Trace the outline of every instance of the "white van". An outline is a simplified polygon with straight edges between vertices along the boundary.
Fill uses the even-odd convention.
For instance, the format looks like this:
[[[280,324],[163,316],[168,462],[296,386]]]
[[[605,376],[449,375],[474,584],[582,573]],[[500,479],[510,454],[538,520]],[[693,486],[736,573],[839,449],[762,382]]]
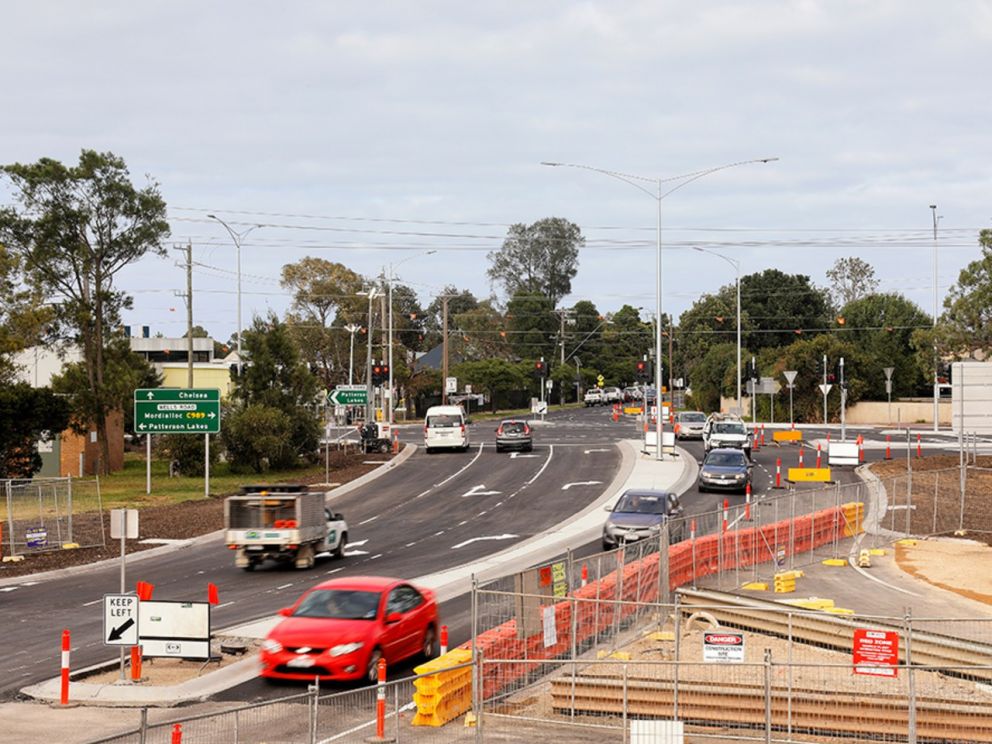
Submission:
[[[464,411],[460,406],[447,405],[430,407],[426,414],[424,426],[424,437],[426,452],[430,453],[436,449],[445,448],[454,448],[467,451],[469,444],[469,440]]]

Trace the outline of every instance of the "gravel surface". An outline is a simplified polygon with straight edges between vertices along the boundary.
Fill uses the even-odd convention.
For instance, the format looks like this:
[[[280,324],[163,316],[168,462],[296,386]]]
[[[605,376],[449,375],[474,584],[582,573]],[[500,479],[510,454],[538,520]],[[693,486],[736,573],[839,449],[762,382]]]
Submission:
[[[126,553],[156,548],[163,544],[160,540],[184,540],[223,529],[223,501],[229,492],[167,505],[149,506],[140,509],[140,539],[126,541]],[[105,512],[86,512],[73,515],[74,522],[80,531],[103,520],[108,542],[106,546],[28,554],[23,561],[0,563],[0,580],[7,578],[87,564],[106,559],[119,557],[119,543],[109,539],[109,515]],[[344,484],[373,470],[379,466],[362,463],[389,460],[389,455],[331,452],[331,481]],[[301,471],[300,476],[289,481],[311,484],[324,482],[324,467]],[[264,482],[264,476],[245,475],[245,483]]]

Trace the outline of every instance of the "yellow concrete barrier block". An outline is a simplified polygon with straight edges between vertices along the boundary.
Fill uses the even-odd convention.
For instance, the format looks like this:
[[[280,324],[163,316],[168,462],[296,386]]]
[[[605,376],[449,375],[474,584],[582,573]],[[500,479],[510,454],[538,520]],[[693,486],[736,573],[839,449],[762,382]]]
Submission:
[[[775,431],[773,435],[773,440],[777,442],[802,442],[802,434],[800,430],[785,430],[783,431]]]
[[[748,582],[741,587],[746,590],[759,591],[767,591],[768,587],[768,584],[764,582]]]
[[[73,542],[69,542],[67,543],[63,543],[61,547],[64,549],[80,549],[80,544]]]
[[[802,578],[804,574],[803,570],[795,569],[796,570],[785,571],[777,573],[773,576],[776,581],[781,580],[795,579]]]
[[[611,652],[605,650],[597,651],[597,659],[602,659],[609,658],[626,661],[631,660],[631,654],[627,652],[616,651],[611,653]]]
[[[829,566],[840,567],[847,566],[848,564],[846,559],[834,558],[832,559],[826,559],[821,562],[822,565]]]
[[[861,502],[850,502],[840,505],[845,518],[844,532],[845,536],[855,536],[863,532],[864,504]]]
[[[774,593],[791,593],[795,591],[795,584],[794,580],[787,582],[776,582],[774,586]]]
[[[640,415],[644,410],[640,407],[624,407],[623,410],[624,414],[631,415]]]
[[[784,600],[784,603],[794,606],[812,610],[826,610],[834,607],[834,601],[826,598],[811,597],[807,598],[801,598]]]
[[[464,722],[464,727],[475,727],[476,723],[476,718],[474,712],[468,712],[465,717]]]
[[[830,468],[789,468],[788,473],[788,480],[795,482],[829,482],[831,479],[831,472]]]
[[[917,545],[917,540],[913,539],[901,539],[897,541],[896,540],[896,544],[901,546],[908,547],[913,547]]]
[[[862,549],[859,553],[858,562],[858,568],[871,568],[871,562],[870,551],[866,549]]]
[[[831,614],[842,615],[853,615],[856,613],[851,609],[834,607],[824,609],[824,611]]]
[[[869,554],[873,556],[885,556],[887,553],[885,549],[878,548],[874,548],[869,550]]]
[[[674,633],[670,631],[657,631],[655,632],[648,633],[646,637],[650,640],[660,642],[672,642],[676,639]]]

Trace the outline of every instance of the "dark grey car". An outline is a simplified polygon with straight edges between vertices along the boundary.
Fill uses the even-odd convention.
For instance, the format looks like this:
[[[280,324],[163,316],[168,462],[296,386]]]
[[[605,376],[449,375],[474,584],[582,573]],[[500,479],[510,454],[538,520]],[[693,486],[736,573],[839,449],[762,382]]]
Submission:
[[[522,420],[503,420],[496,431],[496,451],[501,452],[507,450],[532,451],[533,447],[532,431],[528,423]]]
[[[701,466],[698,482],[698,490],[702,492],[708,490],[730,490],[744,492],[751,480],[751,464],[742,450],[734,448],[718,448],[709,451],[706,455]]]
[[[609,506],[605,508],[611,512],[603,528],[602,541],[604,550],[612,550],[620,545],[651,537],[657,536],[666,520],[673,520],[669,538],[670,544],[684,540],[683,508],[676,494],[664,491],[640,489],[632,489],[624,492],[611,510]]]

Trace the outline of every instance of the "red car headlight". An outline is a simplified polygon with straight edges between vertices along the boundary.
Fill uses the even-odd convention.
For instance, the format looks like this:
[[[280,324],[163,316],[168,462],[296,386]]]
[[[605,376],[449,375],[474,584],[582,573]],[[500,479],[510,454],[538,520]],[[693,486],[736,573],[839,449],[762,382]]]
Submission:
[[[266,639],[262,644],[262,649],[268,653],[277,653],[283,650],[283,646],[279,641],[272,639]]]
[[[359,650],[365,646],[364,642],[354,642],[350,643],[335,645],[328,650],[329,656],[336,657],[352,653]]]

